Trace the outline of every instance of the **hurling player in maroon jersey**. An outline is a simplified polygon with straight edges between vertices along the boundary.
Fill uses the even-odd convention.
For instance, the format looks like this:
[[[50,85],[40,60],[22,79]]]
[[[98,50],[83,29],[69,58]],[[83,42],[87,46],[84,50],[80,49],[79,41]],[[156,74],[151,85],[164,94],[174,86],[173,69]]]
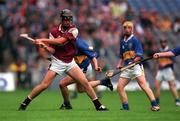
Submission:
[[[72,24],[73,18],[72,12],[67,9],[65,9],[60,12],[61,24],[57,27],[56,27],[51,30],[49,35],[50,37],[49,39],[45,38],[38,39],[37,38],[34,44],[39,45],[44,44],[48,45],[54,49],[56,51],[52,54],[50,67],[41,83],[34,88],[33,89],[29,94],[26,99],[22,102],[19,108],[19,110],[25,110],[29,103],[37,96],[46,89],[47,89],[52,82],[56,76],[57,74],[61,76],[65,73],[71,77],[75,80],[76,80],[85,88],[86,92],[93,102],[95,106],[96,110],[101,111],[108,110],[107,108],[100,103],[93,89],[86,78],[81,69],[78,67],[73,58],[76,52],[76,45],[75,47],[76,40],[78,33],[78,29]]]

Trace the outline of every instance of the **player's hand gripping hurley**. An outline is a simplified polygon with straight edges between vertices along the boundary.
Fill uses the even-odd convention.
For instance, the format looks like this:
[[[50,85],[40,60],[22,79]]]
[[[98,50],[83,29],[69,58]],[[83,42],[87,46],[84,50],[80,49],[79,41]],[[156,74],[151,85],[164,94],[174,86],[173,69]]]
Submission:
[[[36,44],[45,49],[52,54],[54,53],[54,49],[41,42],[39,42],[32,38],[27,35],[29,34],[20,34],[20,38],[21,37],[25,38],[29,40],[34,44]]]
[[[153,57],[149,57],[144,59],[143,59],[136,62],[134,62],[126,66],[121,68],[117,71],[113,72],[109,72],[109,74],[105,74],[108,76],[105,78],[110,78],[118,74],[127,69],[129,69],[133,67],[138,64],[142,63],[149,60],[153,59]]]

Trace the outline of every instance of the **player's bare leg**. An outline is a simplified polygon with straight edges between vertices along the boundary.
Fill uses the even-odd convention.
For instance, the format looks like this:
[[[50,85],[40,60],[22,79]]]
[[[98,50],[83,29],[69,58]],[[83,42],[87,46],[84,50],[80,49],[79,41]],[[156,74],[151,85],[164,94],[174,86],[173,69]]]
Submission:
[[[152,90],[151,90],[146,82],[146,80],[144,76],[139,76],[138,78],[137,76],[137,81],[142,90],[145,92],[148,97],[150,101],[155,100],[154,94],[153,94]]]
[[[89,82],[92,87],[96,87],[101,84],[100,80],[94,80],[96,81],[91,81]]]
[[[59,87],[61,91],[61,93],[63,97],[64,101],[60,108],[61,109],[72,109],[72,107],[70,103],[69,96],[69,92],[67,86],[73,83],[74,83],[74,81],[71,77],[67,76],[61,80],[60,79],[59,86]]]
[[[100,80],[95,80],[93,73],[92,72],[88,75],[86,75],[86,76],[88,80],[90,85],[94,88],[99,85],[101,84]],[[80,94],[81,93],[85,92],[85,90],[82,85],[78,84],[77,86],[77,90]],[[87,73],[87,72],[86,71],[86,73]]]
[[[56,73],[50,70],[46,73],[46,74],[44,78],[41,83],[34,88],[33,89],[27,97],[21,104],[19,108],[19,110],[25,110],[26,108],[32,100],[33,99],[36,97],[42,92],[49,87],[49,86],[52,82],[56,75]]]
[[[128,99],[127,95],[125,91],[125,87],[129,82],[129,80],[125,78],[123,78],[121,77],[118,82],[117,88],[120,98],[122,105],[122,109],[125,110],[129,110]]]
[[[161,103],[160,102],[160,88],[162,81],[155,80],[155,85],[154,83],[155,91],[155,96],[157,104]]]
[[[69,96],[69,92],[67,86],[73,83],[75,83],[75,82],[70,76],[66,76],[66,77],[59,81],[59,85],[64,101],[65,102],[61,105],[60,109],[72,109],[72,107],[70,103]],[[110,79],[105,79],[107,80],[98,80],[87,82],[93,87],[95,87],[99,85],[103,85],[107,87],[112,91],[113,90],[113,86]],[[86,92],[85,88],[79,83],[75,84],[77,85],[77,91],[80,93]]]
[[[77,83],[76,84],[76,90],[74,91],[72,97],[71,95],[71,99],[75,99],[77,97],[77,93],[82,93],[86,91],[85,89],[81,84]],[[102,83],[98,80],[94,80],[96,81],[92,81],[88,82],[93,88],[101,84]],[[67,84],[67,86],[68,86],[68,85]]]
[[[79,67],[75,66],[67,72],[69,76],[70,76],[75,80],[78,82],[85,88],[86,92],[93,102],[96,108],[96,110],[107,110],[99,101],[93,89],[90,84],[89,84],[87,79],[86,78],[84,74]]]
[[[180,101],[178,92],[175,85],[173,81],[168,81],[169,87],[170,90],[174,98],[175,98],[176,106],[180,106]]]
[[[87,76],[86,77],[88,78],[89,82],[94,89],[96,94],[98,98],[101,98],[101,95],[100,90],[99,92],[97,86],[100,85],[100,81],[98,80],[94,81],[95,79],[94,73],[92,72]]]
[[[69,92],[67,86],[75,82],[71,77],[67,76],[61,80],[60,80],[59,84],[60,83],[59,85],[61,92],[62,95],[64,100],[63,104],[60,106],[60,109],[64,110],[65,109],[72,109],[72,108],[69,97]],[[80,93],[85,92],[85,90],[83,86],[81,84],[77,83],[76,86],[77,84],[77,91]],[[90,86],[96,86],[100,84],[100,82],[98,81],[93,81],[92,85]]]
[[[110,87],[101,83],[103,82],[100,80],[94,80],[96,81],[92,81],[88,82],[93,88],[98,86],[99,85],[103,85],[108,87],[109,89]],[[81,93],[85,92],[85,88],[80,84],[77,84],[77,88],[78,86],[77,90],[80,94]],[[113,90],[111,89],[110,89],[111,91]],[[106,82],[107,84],[107,81]]]
[[[151,107],[152,105],[151,109],[152,111],[156,111],[160,110],[160,108],[157,103],[155,99],[154,95],[152,91],[146,82],[145,76],[143,74],[142,76],[138,76],[137,79],[137,81],[142,90],[145,92],[151,102]]]

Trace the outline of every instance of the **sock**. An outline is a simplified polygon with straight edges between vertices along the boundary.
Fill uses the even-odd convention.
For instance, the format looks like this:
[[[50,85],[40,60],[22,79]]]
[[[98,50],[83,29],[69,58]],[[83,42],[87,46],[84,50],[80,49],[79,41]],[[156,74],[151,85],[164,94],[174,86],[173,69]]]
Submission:
[[[156,99],[157,104],[161,103],[160,102],[160,100],[158,96]]]
[[[67,106],[67,105],[71,105],[69,101],[64,101],[64,105]]]
[[[180,102],[180,99],[178,97],[176,100],[175,98],[175,102]]]
[[[100,80],[100,85],[106,85],[106,82],[107,78]]]
[[[152,102],[151,100],[151,106],[157,106],[158,105],[156,101],[157,100],[153,100]]]
[[[129,110],[129,106],[128,103],[123,103],[122,106],[124,110]]]
[[[27,106],[31,101],[32,100],[28,97],[23,101],[22,105],[23,104]]]
[[[100,100],[97,99],[93,100],[93,102],[97,110],[102,104],[98,101]]]

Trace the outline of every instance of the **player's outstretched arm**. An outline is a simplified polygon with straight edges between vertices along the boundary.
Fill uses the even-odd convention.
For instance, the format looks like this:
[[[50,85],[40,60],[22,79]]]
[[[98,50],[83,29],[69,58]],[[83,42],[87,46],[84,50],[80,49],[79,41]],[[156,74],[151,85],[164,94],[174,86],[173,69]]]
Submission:
[[[170,57],[175,56],[173,52],[171,51],[167,51],[169,52],[165,52],[155,53],[153,56],[153,58],[158,59],[156,58],[166,57]]]
[[[42,43],[51,44],[62,44],[66,42],[68,40],[66,38],[62,37],[58,38],[56,38],[50,39],[46,38],[36,39],[35,44],[41,43],[42,41]]]

